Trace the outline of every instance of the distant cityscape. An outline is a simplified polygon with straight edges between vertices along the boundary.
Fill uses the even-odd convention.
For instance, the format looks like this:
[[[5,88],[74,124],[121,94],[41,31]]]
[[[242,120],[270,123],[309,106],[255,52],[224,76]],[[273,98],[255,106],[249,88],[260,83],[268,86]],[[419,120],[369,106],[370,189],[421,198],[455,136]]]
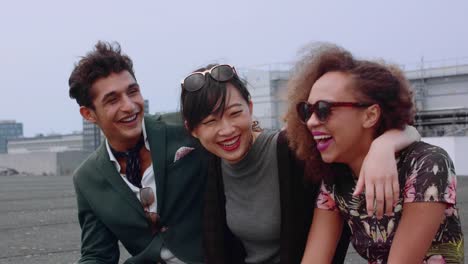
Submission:
[[[32,137],[23,137],[23,124],[14,120],[0,120],[0,176],[2,172],[10,174],[13,171],[20,173],[50,175],[68,175],[93,151],[102,143],[104,136],[99,128],[94,124],[83,119],[83,131],[69,134],[39,135]],[[149,114],[149,100],[144,100],[144,114]]]
[[[411,69],[406,69],[405,73],[413,88],[417,110],[417,115],[414,124],[423,137],[463,137],[468,140],[468,58],[462,60],[458,59],[452,63],[445,63],[441,65],[427,65]],[[0,167],[18,168],[19,171],[32,172],[40,172],[44,174],[70,174],[82,160],[99,146],[104,141],[104,136],[98,126],[83,120],[83,131],[62,135],[41,135],[33,137],[23,137],[23,124],[17,120],[6,120],[0,121]],[[291,64],[276,64],[239,70],[241,77],[247,81],[254,105],[254,116],[263,128],[279,129],[284,126],[283,116],[286,111],[287,103],[287,85],[291,72]],[[148,100],[145,100],[145,114],[150,113]]]
[[[23,124],[13,120],[0,120],[0,154],[3,153],[15,154],[39,152],[53,152],[76,151],[82,151],[90,153],[96,149],[101,143],[104,137],[100,129],[94,124],[82,119],[83,128],[82,132],[76,132],[69,134],[38,135],[34,137],[23,137]],[[149,101],[144,99],[144,113],[149,115]]]

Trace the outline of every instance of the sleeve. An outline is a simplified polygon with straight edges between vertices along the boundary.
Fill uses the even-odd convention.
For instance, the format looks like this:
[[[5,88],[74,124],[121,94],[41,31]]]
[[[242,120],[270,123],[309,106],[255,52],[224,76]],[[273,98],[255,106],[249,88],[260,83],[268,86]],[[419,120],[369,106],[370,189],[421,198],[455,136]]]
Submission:
[[[157,262],[155,261],[156,259],[158,263],[162,262],[161,258],[160,257],[161,249],[163,246],[163,240],[160,234],[156,234],[151,241],[144,250],[137,254],[129,258],[122,263],[127,264],[132,264],[149,263],[153,263]]]
[[[333,191],[331,190],[330,186],[329,186],[322,180],[321,186],[318,195],[316,202],[316,208],[321,209],[332,211],[338,211],[335,200]]]
[[[409,158],[402,166],[407,166],[403,168],[406,172],[406,177],[404,191],[404,203],[415,202],[441,202],[453,205],[456,203],[456,189],[457,181],[453,163],[447,153],[442,149],[438,147],[425,144],[423,149],[412,151]]]
[[[94,213],[85,197],[82,195],[76,182],[74,182],[78,207],[78,217],[81,229],[81,257],[78,263],[81,264],[93,264],[97,263],[102,264],[114,264],[118,263],[120,254],[118,244],[118,240],[98,218]]]

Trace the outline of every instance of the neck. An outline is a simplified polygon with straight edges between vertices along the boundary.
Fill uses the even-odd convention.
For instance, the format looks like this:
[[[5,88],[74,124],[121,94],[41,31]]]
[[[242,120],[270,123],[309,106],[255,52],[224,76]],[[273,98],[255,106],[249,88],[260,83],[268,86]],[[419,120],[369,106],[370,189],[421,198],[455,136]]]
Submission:
[[[363,162],[367,155],[369,151],[371,144],[372,140],[368,140],[370,141],[368,142],[364,139],[357,152],[353,155],[354,157],[351,161],[346,164],[351,168],[355,178],[359,177]]]
[[[140,138],[140,136],[138,137],[121,141],[108,141],[110,146],[116,151],[123,152],[127,151],[135,146],[138,142]]]
[[[245,152],[240,160],[235,162],[232,162],[225,160],[227,163],[232,164],[230,165],[236,164],[242,160],[247,156],[251,149],[254,143],[258,136],[259,134],[260,136],[261,131],[252,131],[251,138],[248,149]]]
[[[359,178],[360,172],[362,165],[364,159],[362,158],[358,158],[360,159],[356,159],[348,165],[351,169],[353,173],[354,178]]]
[[[252,134],[252,140],[251,147],[255,141],[260,133],[262,132],[260,131],[253,131]]]

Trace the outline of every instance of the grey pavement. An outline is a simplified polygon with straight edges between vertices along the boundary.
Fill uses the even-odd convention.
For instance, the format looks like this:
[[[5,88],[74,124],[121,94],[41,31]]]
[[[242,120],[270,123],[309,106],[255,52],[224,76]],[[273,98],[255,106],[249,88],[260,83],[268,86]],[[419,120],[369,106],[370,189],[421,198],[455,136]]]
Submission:
[[[75,197],[71,176],[2,176],[0,182],[0,264],[18,264],[33,263],[31,264],[75,263],[79,257],[80,237],[80,229],[77,220],[77,213]],[[459,177],[457,195],[465,235],[468,229],[468,221],[464,221],[468,216],[468,177]],[[350,264],[365,263],[351,247],[345,262]],[[128,253],[122,247],[121,258],[122,262],[128,257]],[[467,244],[465,244],[465,252],[467,252]]]

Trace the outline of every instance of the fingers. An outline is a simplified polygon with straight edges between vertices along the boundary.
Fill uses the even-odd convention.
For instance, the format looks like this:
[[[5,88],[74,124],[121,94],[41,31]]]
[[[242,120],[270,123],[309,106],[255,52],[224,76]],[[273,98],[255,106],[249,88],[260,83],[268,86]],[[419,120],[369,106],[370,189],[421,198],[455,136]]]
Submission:
[[[388,216],[392,216],[393,214],[393,206],[395,198],[393,191],[392,185],[390,184],[385,184],[385,188],[384,186],[385,192],[385,214]]]
[[[356,185],[355,190],[353,193],[353,196],[356,196],[360,194],[364,191],[365,181],[364,173],[362,169],[361,171]]]
[[[384,185],[382,184],[377,184],[375,187],[375,194],[376,200],[375,198],[376,215],[378,219],[381,219],[383,216],[384,208],[385,204],[384,195]]]
[[[397,204],[398,200],[399,200],[400,190],[400,186],[398,181],[398,177],[394,177],[392,184],[393,194],[393,199],[392,208],[393,206],[393,205]]]
[[[374,200],[375,196],[374,195],[374,191],[375,187],[374,187],[373,183],[368,183],[366,187],[366,193],[365,191],[366,201],[366,207],[368,215],[369,216],[373,216],[374,212]]]
[[[384,214],[388,216],[393,216],[393,206],[398,202],[399,196],[399,185],[397,179],[390,182],[367,183],[365,187],[366,189],[366,208],[369,216],[372,216],[375,212],[376,218],[381,219]],[[356,190],[352,195],[357,195],[357,186]],[[359,178],[358,185],[360,180],[363,184],[365,182]],[[393,179],[397,177],[392,177],[387,179]]]

